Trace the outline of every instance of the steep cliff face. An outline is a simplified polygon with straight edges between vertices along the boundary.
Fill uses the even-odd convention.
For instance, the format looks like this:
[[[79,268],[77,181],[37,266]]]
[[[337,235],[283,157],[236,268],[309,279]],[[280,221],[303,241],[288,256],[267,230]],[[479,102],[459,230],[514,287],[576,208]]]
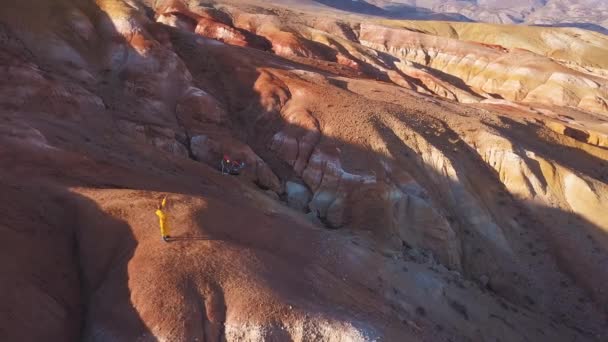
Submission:
[[[8,200],[0,202],[3,256],[16,262],[2,265],[1,331],[10,340],[34,340],[51,337],[58,340],[132,341],[137,339],[194,340],[309,340],[348,341],[606,340],[608,245],[608,154],[606,150],[606,80],[591,69],[583,73],[548,57],[546,52],[518,50],[515,41],[504,47],[382,25],[362,16],[339,20],[334,12],[311,14],[263,4],[104,0],[48,2],[25,0],[0,12],[0,94],[0,187]],[[158,236],[154,205],[167,193],[173,240],[166,245]],[[219,167],[223,155],[246,162],[246,167],[238,178],[220,174]],[[605,68],[582,59],[570,61],[581,68]]]

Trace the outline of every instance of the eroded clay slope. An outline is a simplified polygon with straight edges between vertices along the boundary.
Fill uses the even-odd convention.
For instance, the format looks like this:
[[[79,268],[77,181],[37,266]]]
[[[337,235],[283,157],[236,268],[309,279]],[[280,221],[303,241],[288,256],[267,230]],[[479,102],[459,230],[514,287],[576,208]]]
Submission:
[[[238,45],[245,44],[271,50],[277,54],[289,58],[304,57],[333,62],[375,78],[389,80],[401,86],[423,92],[428,92],[460,102],[478,102],[487,99],[502,99],[517,102],[575,107],[588,111],[604,114],[608,112],[606,70],[607,39],[602,34],[576,29],[557,29],[462,23],[448,23],[393,21],[374,23],[375,19],[365,19],[351,16],[343,19],[333,12],[326,18],[318,18],[313,14],[293,12],[287,9],[267,13],[258,7],[244,7],[237,4],[217,7],[222,14],[210,14],[209,10],[192,3],[175,5],[176,1],[163,1],[158,7],[161,13],[158,20],[184,28],[190,22],[199,22],[198,26],[190,25],[191,30],[207,37]],[[244,37],[244,32],[259,36]],[[265,44],[261,43],[260,38],[265,39]],[[190,6],[187,10],[179,7]]]
[[[540,55],[364,23],[340,22],[331,12],[317,20],[279,8],[248,5],[108,0],[43,2],[27,0],[8,7],[1,13],[0,152],[2,254],[13,262],[2,265],[1,334],[11,340],[35,341],[41,339],[106,341],[169,340],[473,341],[500,340],[517,341],[601,341],[607,338],[608,224],[603,213],[607,210],[608,153],[603,142],[602,106],[581,112],[580,101],[528,106],[503,100],[482,101],[493,96],[462,73],[468,63],[502,63],[511,69],[524,68],[516,80],[525,85],[549,75],[557,79],[538,85],[517,102],[535,94],[534,103],[555,97],[553,86],[573,93],[572,97],[603,96],[603,78],[580,74]],[[174,240],[166,244],[159,238],[154,204],[167,193]],[[223,154],[245,161],[247,166],[239,177],[222,176],[217,169]],[[491,87],[496,92],[518,91],[498,83]],[[499,79],[508,75],[498,68],[492,76]]]

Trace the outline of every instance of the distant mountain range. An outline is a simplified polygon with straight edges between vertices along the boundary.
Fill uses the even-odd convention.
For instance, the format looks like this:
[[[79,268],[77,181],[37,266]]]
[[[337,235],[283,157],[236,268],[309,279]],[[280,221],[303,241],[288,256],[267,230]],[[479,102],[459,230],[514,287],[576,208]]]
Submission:
[[[408,19],[419,19],[465,21],[473,21],[504,24],[518,24],[579,27],[608,34],[608,0],[446,0],[317,0],[318,3],[345,10],[361,13]]]

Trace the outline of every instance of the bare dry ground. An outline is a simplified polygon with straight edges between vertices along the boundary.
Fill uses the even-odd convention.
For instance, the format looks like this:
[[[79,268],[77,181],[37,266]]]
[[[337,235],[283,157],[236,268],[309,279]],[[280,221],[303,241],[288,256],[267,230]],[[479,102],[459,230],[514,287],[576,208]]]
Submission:
[[[483,22],[501,24],[515,24],[538,25],[560,27],[577,27],[599,32],[604,34],[608,33],[608,3],[602,0],[472,0],[455,1],[451,0],[366,0],[357,2],[359,8],[350,7],[350,11],[357,11],[372,14],[377,11],[381,15],[413,19],[423,19]],[[345,3],[345,1],[336,0],[318,1],[318,2],[336,5]],[[367,4],[373,8],[363,8],[362,3]]]

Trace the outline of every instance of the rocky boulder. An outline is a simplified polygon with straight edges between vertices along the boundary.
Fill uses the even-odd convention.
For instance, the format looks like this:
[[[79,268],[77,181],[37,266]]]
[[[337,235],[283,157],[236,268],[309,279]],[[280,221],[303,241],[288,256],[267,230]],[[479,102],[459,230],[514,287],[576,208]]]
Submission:
[[[287,197],[287,202],[290,207],[295,209],[299,211],[307,211],[309,202],[311,201],[312,195],[306,186],[302,184],[292,181],[288,181],[285,185],[285,190]]]

